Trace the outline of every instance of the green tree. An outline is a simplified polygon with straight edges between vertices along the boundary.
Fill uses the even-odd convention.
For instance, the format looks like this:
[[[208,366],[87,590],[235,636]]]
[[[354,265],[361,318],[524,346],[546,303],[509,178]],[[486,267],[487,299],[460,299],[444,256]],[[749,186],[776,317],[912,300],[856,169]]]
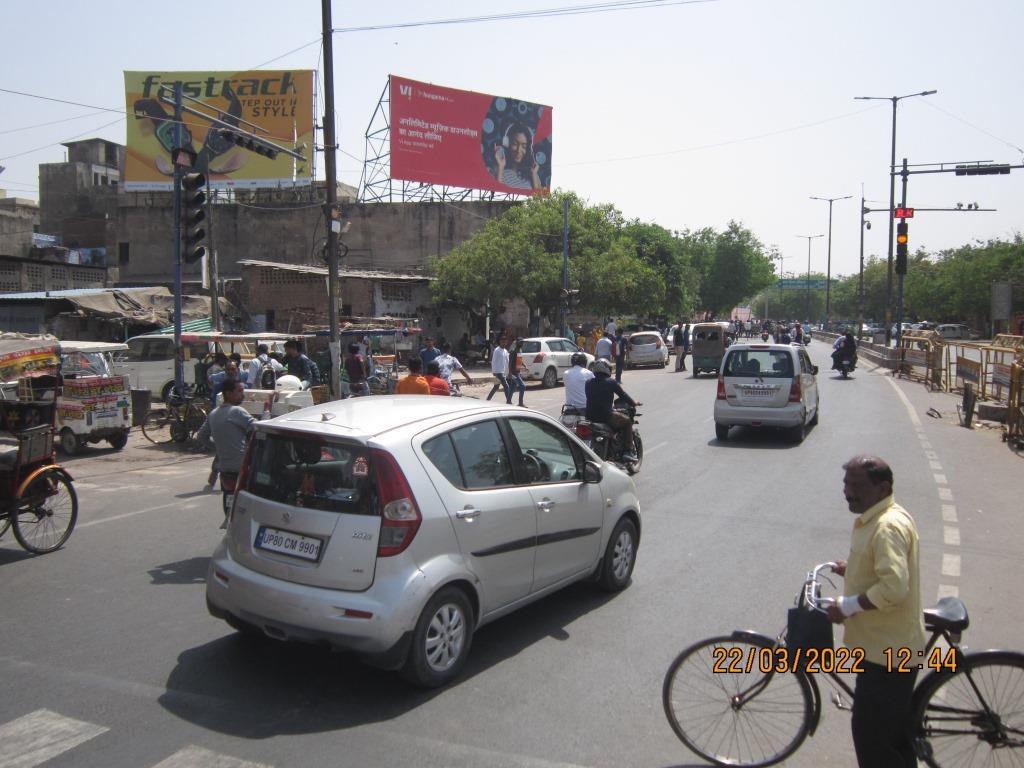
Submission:
[[[700,306],[708,313],[723,314],[772,283],[774,279],[774,265],[764,247],[754,235],[735,221],[731,221],[724,232],[718,233],[706,228],[684,238],[691,258],[691,262],[700,274]]]

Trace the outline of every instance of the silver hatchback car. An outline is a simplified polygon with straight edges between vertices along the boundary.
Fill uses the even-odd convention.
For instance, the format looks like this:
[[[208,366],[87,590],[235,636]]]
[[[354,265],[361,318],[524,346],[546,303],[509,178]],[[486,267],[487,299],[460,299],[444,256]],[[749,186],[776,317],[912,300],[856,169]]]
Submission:
[[[785,428],[794,442],[803,442],[808,425],[818,424],[820,406],[816,375],[818,371],[802,346],[790,344],[733,344],[727,350],[720,367],[717,395],[714,407],[714,417],[717,440],[727,440],[730,427],[736,425]]]
[[[610,591],[622,590],[630,581],[640,537],[640,506],[632,479],[612,465],[604,464],[556,421],[541,413],[468,399],[399,395],[334,401],[258,423],[241,472],[226,535],[210,560],[206,590],[209,612],[237,629],[281,640],[313,642],[355,652],[380,667],[399,670],[415,684],[439,687],[460,674],[476,628],[573,582],[592,578]]]

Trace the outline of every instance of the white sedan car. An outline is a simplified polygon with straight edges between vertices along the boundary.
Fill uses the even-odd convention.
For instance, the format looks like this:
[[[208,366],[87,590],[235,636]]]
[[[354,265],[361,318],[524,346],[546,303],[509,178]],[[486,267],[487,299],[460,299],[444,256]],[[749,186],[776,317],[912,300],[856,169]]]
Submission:
[[[594,356],[586,353],[574,343],[566,339],[558,337],[534,337],[523,339],[519,352],[519,363],[520,374],[524,380],[540,380],[545,388],[552,388],[563,379],[565,372],[572,366],[571,359],[573,354],[582,353],[586,355],[588,369],[594,361]]]
[[[652,366],[667,367],[670,355],[668,346],[657,331],[640,331],[629,336],[626,357],[626,367]]]

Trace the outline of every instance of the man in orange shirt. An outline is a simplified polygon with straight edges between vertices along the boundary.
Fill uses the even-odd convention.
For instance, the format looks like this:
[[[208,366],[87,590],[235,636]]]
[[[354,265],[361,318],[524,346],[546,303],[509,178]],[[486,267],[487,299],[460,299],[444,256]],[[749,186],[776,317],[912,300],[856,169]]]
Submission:
[[[426,364],[426,378],[429,388],[429,395],[450,396],[451,392],[450,385],[440,374],[440,365],[435,358]]]
[[[422,367],[422,362],[418,355],[409,357],[407,364],[409,372],[407,376],[402,378],[397,382],[395,392],[397,394],[418,394],[427,395],[431,394],[430,386],[426,378],[421,375]]]

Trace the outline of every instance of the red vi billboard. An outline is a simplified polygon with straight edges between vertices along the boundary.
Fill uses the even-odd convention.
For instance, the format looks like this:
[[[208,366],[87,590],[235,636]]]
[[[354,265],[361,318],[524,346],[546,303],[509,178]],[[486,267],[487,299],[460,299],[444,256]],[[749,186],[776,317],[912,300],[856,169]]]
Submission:
[[[394,179],[526,195],[548,192],[551,185],[552,112],[551,107],[521,100],[432,85],[391,75],[390,81],[390,176]]]

